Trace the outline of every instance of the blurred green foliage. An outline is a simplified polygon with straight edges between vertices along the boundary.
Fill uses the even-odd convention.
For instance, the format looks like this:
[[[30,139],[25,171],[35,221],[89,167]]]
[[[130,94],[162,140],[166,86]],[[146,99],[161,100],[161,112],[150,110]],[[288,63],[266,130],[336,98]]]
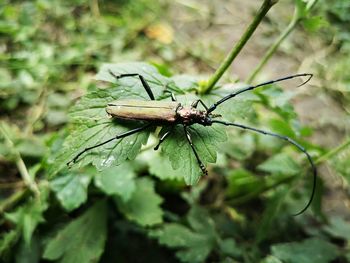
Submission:
[[[194,141],[209,170],[209,176],[200,178],[200,171],[184,137],[179,132],[163,144],[161,151],[152,151],[158,135],[166,130],[151,130],[124,140],[114,148],[98,149],[69,170],[65,165],[79,150],[131,128],[134,124],[121,125],[106,119],[104,108],[107,102],[123,97],[145,99],[146,95],[137,78],[117,82],[106,73],[106,62],[117,72],[141,72],[150,83],[158,99],[168,99],[162,92],[169,84],[181,102],[188,103],[198,96],[197,92],[205,81],[202,76],[172,75],[185,55],[167,20],[173,5],[183,5],[197,14],[195,1],[187,4],[181,2],[140,0],[136,1],[67,1],[63,0],[11,1],[3,0],[0,6],[0,173],[0,262],[7,262],[116,262],[174,262],[350,262],[349,233],[350,224],[342,211],[339,215],[325,214],[322,195],[324,184],[320,176],[316,197],[310,210],[298,217],[292,217],[307,201],[311,191],[308,165],[303,154],[291,146],[276,139],[233,129],[196,127],[190,131],[199,137]],[[305,146],[319,165],[327,163],[334,173],[343,178],[349,196],[350,166],[349,136],[343,126],[338,125],[346,142],[331,150],[309,142],[314,129],[301,123],[291,101],[298,95],[295,90],[286,92],[280,86],[269,86],[254,92],[245,94],[225,105],[218,112],[227,118],[287,135]],[[298,32],[313,39],[321,39],[327,55],[315,58],[317,74],[324,95],[337,98],[342,111],[348,116],[349,110],[349,20],[350,6],[347,0],[318,1]],[[209,104],[239,85],[229,83],[201,97]],[[208,60],[188,52],[188,59],[202,63]],[[114,163],[103,165],[109,155],[115,156]],[[110,83],[104,86],[93,77]]]

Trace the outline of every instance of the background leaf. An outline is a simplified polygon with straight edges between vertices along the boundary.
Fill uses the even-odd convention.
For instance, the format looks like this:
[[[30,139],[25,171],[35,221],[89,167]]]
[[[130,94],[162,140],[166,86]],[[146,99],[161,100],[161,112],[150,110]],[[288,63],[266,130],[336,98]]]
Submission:
[[[300,169],[299,165],[287,154],[282,153],[274,156],[270,158],[266,161],[258,166],[259,169],[267,172],[274,173],[278,173],[288,175],[292,175],[297,173],[301,170]]]
[[[56,194],[57,197],[61,204],[67,211],[71,211],[77,208],[87,200],[87,189],[91,180],[91,174],[85,173],[71,172],[63,176],[53,179],[50,184],[51,188]]]
[[[49,260],[59,260],[59,262],[66,263],[80,262],[82,263],[97,262],[103,252],[107,234],[107,208],[104,201],[100,201],[93,206],[82,215],[69,223],[57,232],[57,234],[47,242],[44,252],[43,257]]]
[[[154,187],[154,183],[150,180],[146,178],[141,178],[136,181],[136,189],[129,200],[125,201],[121,199],[115,199],[118,207],[120,211],[124,214],[126,218],[139,224],[142,226],[150,226],[162,223],[163,219],[162,220],[163,212],[160,206],[162,202],[162,198],[155,192]]]
[[[190,212],[187,218],[192,229],[179,224],[172,223],[166,224],[161,228],[150,232],[150,236],[158,239],[159,243],[167,246],[171,248],[177,248],[176,256],[183,262],[203,262],[207,257],[215,245],[216,239],[216,234],[213,223],[209,217],[202,217],[205,216],[209,216],[204,212],[197,208],[193,208]]]
[[[18,228],[21,229],[24,240],[27,246],[31,244],[31,239],[35,230],[39,224],[45,222],[43,214],[48,207],[47,199],[49,193],[47,187],[41,187],[41,197],[32,198],[29,202],[24,205],[19,207],[18,209],[11,213],[8,213],[5,215],[6,219],[17,225]]]
[[[302,242],[291,242],[291,243],[272,245],[272,251],[273,255],[280,259],[284,262],[289,263],[308,263],[316,261],[322,263],[326,263],[330,262],[337,257],[338,252],[336,246],[324,240],[316,238],[310,238],[312,239],[307,239]]]
[[[330,234],[335,237],[342,238],[345,240],[350,240],[350,223],[341,218],[337,217],[333,217],[330,219],[330,223],[329,225],[324,227],[325,230]]]
[[[105,169],[95,176],[94,181],[96,186],[106,193],[108,195],[117,195],[124,201],[128,201],[131,197],[134,192],[136,187],[135,182],[135,173],[130,163],[126,163],[121,165]]]
[[[149,170],[150,174],[154,175],[163,180],[168,179],[175,179],[179,180],[183,179],[183,174],[181,170],[180,169],[174,170],[167,156],[160,151],[155,152],[155,157],[150,160],[149,161]]]

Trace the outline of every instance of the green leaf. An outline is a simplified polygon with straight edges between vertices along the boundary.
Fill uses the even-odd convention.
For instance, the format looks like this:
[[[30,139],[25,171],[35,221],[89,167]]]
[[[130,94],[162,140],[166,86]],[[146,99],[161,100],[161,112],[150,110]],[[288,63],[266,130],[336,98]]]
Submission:
[[[119,99],[131,99],[150,100],[138,77],[129,77],[116,80],[109,72],[110,69],[116,75],[127,73],[137,73],[141,74],[149,84],[156,98],[160,96],[169,83],[171,81],[157,72],[156,68],[145,63],[122,63],[118,64],[105,64],[98,73],[96,79],[114,83],[110,88],[102,89],[92,92],[82,97],[80,101],[71,109],[70,116],[75,125],[64,143],[62,151],[51,168],[50,173],[52,175],[64,168],[68,162],[72,160],[75,156],[86,148],[90,147],[112,138],[127,131],[143,126],[145,123],[134,121],[132,122],[110,119],[105,112],[105,108],[108,102]],[[142,145],[146,143],[149,135],[149,129],[124,138],[116,140],[87,152],[81,156],[75,166],[80,167],[91,163],[100,170],[113,165],[118,165],[127,160],[133,160],[139,152]]]
[[[205,212],[198,208],[193,208],[188,215],[188,220],[192,229],[179,224],[173,223],[166,224],[162,227],[156,230],[150,231],[150,237],[157,238],[159,243],[168,247],[178,249],[176,256],[183,262],[203,262],[207,257],[216,244],[216,238],[217,238],[213,222]]]
[[[67,163],[71,161],[75,156],[86,148],[101,143],[127,131],[140,127],[144,124],[138,122],[125,124],[119,124],[113,120],[105,120],[101,121],[92,126],[81,124],[76,129],[66,140],[61,154],[57,159],[51,170],[52,170],[51,174],[65,167]],[[104,169],[113,165],[118,165],[127,159],[131,160],[135,158],[137,154],[140,150],[142,145],[146,143],[149,135],[149,131],[143,131],[122,139],[116,140],[87,152],[79,158],[78,162],[73,165],[76,167],[80,167],[91,163],[100,170]]]
[[[331,235],[338,238],[342,238],[346,240],[350,240],[350,223],[339,217],[333,217],[330,219],[330,223],[329,226],[324,227],[325,231],[326,231]]]
[[[232,157],[240,161],[242,161],[246,159],[252,155],[255,150],[256,144],[255,146],[254,136],[256,135],[248,132],[241,132],[233,127],[234,128],[230,128],[227,132],[228,136],[228,141],[221,145],[221,152],[223,152]]]
[[[295,0],[297,12],[299,18],[302,18],[306,16],[308,12],[307,11],[307,5],[306,1],[302,0]]]
[[[300,166],[288,155],[284,153],[280,153],[280,154],[275,155],[270,158],[266,161],[258,166],[259,169],[266,172],[272,173],[276,173],[288,175],[292,175],[297,174],[300,170]]]
[[[199,83],[200,79],[198,76],[188,75],[174,75],[176,76],[172,76],[171,79],[177,87],[181,87],[181,90],[189,91],[192,90],[196,90],[198,86],[198,81]]]
[[[70,172],[64,176],[61,176],[55,179],[50,182],[51,189],[55,192],[57,197],[61,204],[67,211],[71,211],[77,208],[82,204],[86,202],[87,198],[87,189],[89,184],[91,180],[91,175],[82,173],[74,172]]]
[[[262,103],[262,104],[266,105],[270,108],[276,113],[280,115],[286,120],[292,119],[296,117],[296,114],[294,110],[293,105],[289,102],[296,94],[296,92],[284,92],[279,86],[275,85],[269,85],[268,88],[263,90],[264,91],[259,91],[259,95],[263,98]],[[263,112],[263,117],[265,117],[267,113]]]
[[[282,261],[286,263],[312,263],[310,262],[326,263],[330,262],[336,258],[338,254],[338,250],[336,246],[324,240],[316,238],[311,238],[305,240],[301,242],[295,242],[273,245],[272,248],[272,254],[276,257]]]
[[[207,210],[204,209],[197,206],[193,206],[187,216],[187,220],[192,229],[198,232],[205,232],[211,236],[215,236],[216,235],[214,222],[210,216]]]
[[[245,119],[251,115],[253,111],[253,101],[251,100],[245,100],[240,98],[237,98],[233,99],[227,103],[222,104],[221,108],[214,112],[214,114],[218,114],[222,115],[223,119],[230,121],[234,121],[238,119]]]
[[[73,108],[70,115],[75,126],[66,140],[62,152],[51,169],[51,175],[60,170],[79,153],[85,149],[110,139],[117,135],[143,125],[143,122],[114,120],[106,118],[105,107],[108,102],[118,99],[133,98],[144,100],[149,99],[138,77],[130,77],[117,80],[109,71],[111,71],[116,75],[127,73],[137,73],[142,75],[152,88],[157,98],[162,95],[164,90],[174,83],[169,79],[159,74],[155,68],[145,63],[123,63],[119,64],[107,64],[103,65],[96,78],[107,82],[114,82],[114,88],[101,89],[86,95]],[[115,165],[120,165],[123,161],[134,159],[140,150],[141,146],[146,143],[149,135],[150,129],[125,138],[113,141],[84,153],[78,160],[76,167],[80,167],[91,163],[99,170]],[[183,174],[187,184],[193,184],[197,182],[202,172],[191,148],[187,141],[182,128],[176,127],[172,135],[164,143],[162,149],[168,155],[175,170],[179,169],[178,174]],[[190,126],[189,131],[192,135],[194,144],[199,156],[204,164],[216,162],[216,152],[219,147],[218,144],[226,140],[225,131],[220,127],[205,127],[198,125]],[[180,151],[174,151],[179,146]]]
[[[237,169],[233,171],[229,175],[227,179],[228,180],[228,184],[226,192],[228,196],[233,197],[237,197],[244,194],[253,192],[265,186],[265,181],[246,170],[242,168],[241,169]]]
[[[37,226],[45,221],[43,215],[48,207],[47,199],[48,197],[48,190],[42,186],[40,193],[41,194],[40,198],[31,198],[28,202],[21,206],[14,212],[5,214],[5,218],[6,218],[15,224],[22,230],[23,239],[27,245],[30,245],[32,236]]]
[[[235,240],[231,238],[226,238],[228,239],[220,240],[219,245],[220,251],[225,255],[231,256],[233,257],[237,257],[241,255],[241,249],[239,249]]]
[[[282,261],[277,258],[273,256],[270,255],[268,256],[264,259],[263,259],[261,263],[283,263]]]
[[[266,203],[266,209],[265,209],[261,219],[257,228],[255,240],[257,243],[261,243],[265,240],[271,238],[269,239],[273,239],[270,237],[276,233],[273,230],[277,229],[277,216],[279,211],[280,211],[282,203],[284,203],[286,196],[288,193],[288,189],[284,188],[283,190],[283,188],[273,193],[272,199],[271,197]]]
[[[212,249],[214,241],[212,237],[208,236],[205,232],[203,233],[198,233],[194,232],[187,228],[181,225],[177,224],[170,224],[165,225],[162,229],[156,230],[151,232],[150,236],[157,238],[160,244],[167,246],[171,248],[178,248],[179,250],[175,255],[183,262],[203,262],[207,257]]]
[[[4,259],[3,258],[10,254],[10,251],[12,251],[12,247],[17,243],[20,237],[20,233],[18,229],[14,229],[6,233],[2,233],[2,234],[0,237],[0,258]]]
[[[179,125],[174,128],[174,129],[168,139],[163,142],[162,147],[162,151],[168,156],[172,166],[175,170],[179,169],[184,176],[186,184],[193,185],[198,181],[202,173],[192,149],[186,138],[183,127]],[[209,163],[213,163],[216,161],[217,153],[220,143],[226,140],[226,135],[225,131],[222,127],[212,126],[206,127],[196,124],[188,128],[190,134],[195,148],[202,162],[206,165]],[[162,132],[164,132],[164,128]]]
[[[289,123],[283,120],[279,119],[270,119],[269,121],[269,125],[273,131],[277,133],[282,134],[291,138],[295,138],[295,134],[292,128],[289,124]]]
[[[16,254],[16,263],[39,263],[40,261],[40,245],[39,238],[34,235],[31,244],[28,246],[25,242],[21,242],[21,243]]]
[[[157,152],[154,157],[149,162],[149,172],[162,180],[171,179],[175,179],[182,180],[184,176],[180,169],[174,170],[171,165],[168,158],[162,152],[158,151]]]
[[[329,26],[329,22],[327,21],[325,17],[319,16],[315,16],[307,18],[302,21],[306,29],[312,32],[316,32],[322,28],[325,27]]]
[[[117,82],[121,82],[123,86],[128,86],[136,92],[136,90],[142,90],[143,97],[149,99],[147,94],[143,87],[139,77],[131,77],[123,78],[118,80],[108,72],[111,71],[117,76],[123,74],[131,73],[136,73],[142,75],[146,81],[150,84],[152,91],[156,98],[160,96],[163,91],[172,81],[158,72],[157,68],[149,64],[142,62],[127,62],[129,63],[107,64],[103,64],[96,76],[97,81],[98,80],[115,83]]]
[[[254,111],[253,103],[259,101],[259,97],[254,94],[255,93],[249,92],[240,94],[239,96],[230,99],[219,106],[213,113],[221,115],[223,119],[230,121],[235,121],[238,119],[244,119],[251,116]],[[248,85],[234,84],[226,84],[221,88],[213,92],[212,94],[201,97],[208,105],[208,106],[212,104],[222,98],[235,91],[240,90]]]
[[[98,261],[104,250],[107,234],[107,209],[105,201],[102,201],[97,203],[82,215],[69,223],[57,232],[57,234],[47,242],[44,250],[43,257],[49,260],[58,260],[62,263],[72,263],[79,262],[83,263],[98,262]]]
[[[116,202],[119,209],[129,220],[134,221],[142,226],[151,226],[157,224],[162,223],[163,212],[160,206],[162,202],[162,198],[155,192],[154,185],[153,181],[147,178],[141,178],[136,181],[136,188],[133,193],[130,199],[126,201],[122,199],[116,198]]]
[[[350,262],[350,252],[347,252],[345,255],[346,260],[349,262]]]
[[[135,190],[135,179],[134,181],[135,173],[132,167],[132,163],[126,163],[121,165],[108,168],[104,170],[97,174],[94,178],[95,185],[103,191],[108,195],[117,195],[121,197],[124,201],[128,201],[131,197]]]

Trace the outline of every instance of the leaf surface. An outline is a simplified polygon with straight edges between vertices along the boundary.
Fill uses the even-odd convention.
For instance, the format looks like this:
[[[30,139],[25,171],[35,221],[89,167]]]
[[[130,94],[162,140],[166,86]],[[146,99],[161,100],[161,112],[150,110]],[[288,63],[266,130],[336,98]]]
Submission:
[[[284,153],[280,153],[280,154],[275,155],[270,158],[263,163],[258,166],[259,169],[266,172],[274,173],[278,173],[288,175],[292,175],[297,173],[300,171],[300,167],[288,154]]]
[[[79,262],[83,263],[98,262],[98,261],[104,250],[107,232],[107,208],[104,201],[100,201],[93,206],[82,215],[69,223],[57,232],[57,234],[47,242],[44,252],[43,257],[49,260],[57,260],[62,263],[72,263]]]
[[[186,184],[192,185],[197,182],[202,174],[202,172],[198,164],[198,162],[192,149],[186,138],[184,130],[182,126],[178,125],[174,129],[170,136],[170,138],[164,141],[162,145],[162,151],[168,156],[173,168],[173,169],[181,171],[183,173]],[[220,143],[226,140],[226,132],[220,127],[216,127],[212,126],[206,127],[199,125],[194,125],[188,128],[188,129],[192,139],[194,147],[197,152],[200,159],[204,164],[212,163],[216,162],[217,152],[219,149]]]
[[[121,165],[108,168],[102,171],[94,177],[95,185],[103,191],[108,195],[117,195],[125,201],[129,200],[134,192],[136,187],[134,178],[136,174],[132,168],[130,163],[125,163]]]
[[[162,202],[162,198],[155,192],[154,185],[153,181],[147,178],[141,178],[136,181],[136,189],[133,193],[129,200],[125,201],[122,199],[115,198],[116,202],[119,209],[128,219],[137,223],[143,226],[151,226],[157,224],[162,223],[163,212],[160,206]]]
[[[75,172],[71,172],[66,175],[58,177],[51,181],[50,185],[52,190],[55,192],[57,197],[61,204],[67,211],[71,211],[77,208],[87,200],[87,189],[91,179],[91,174],[84,174]]]
[[[39,224],[45,222],[43,214],[48,207],[47,199],[48,197],[48,190],[44,187],[40,187],[40,197],[34,198],[30,200],[22,206],[21,206],[16,210],[14,212],[5,214],[5,217],[12,222],[16,224],[18,228],[22,230],[22,233],[25,243],[30,246],[32,236],[35,230]]]
[[[146,123],[135,121],[126,121],[116,120],[108,118],[105,108],[109,102],[116,100],[129,99],[150,100],[138,77],[129,77],[117,80],[109,72],[110,69],[114,74],[118,75],[126,73],[139,73],[143,75],[154,93],[156,98],[160,96],[170,80],[159,74],[154,67],[144,63],[123,63],[119,64],[104,64],[96,77],[99,80],[113,83],[112,87],[96,90],[82,97],[78,103],[71,109],[70,116],[74,125],[63,146],[61,153],[56,159],[54,164],[51,170],[51,174],[55,174],[66,166],[78,153],[82,152],[85,148],[93,146],[108,140],[133,129],[143,126]],[[118,165],[124,161],[134,159],[140,150],[142,145],[146,143],[149,135],[149,129],[130,136],[116,140],[102,146],[98,147],[83,154],[73,166],[80,167],[91,163],[100,170],[113,165]]]
[[[293,242],[289,243],[279,244],[272,246],[272,254],[276,257],[282,261],[286,263],[309,263],[311,262],[326,263],[330,262],[337,257],[338,252],[336,246],[324,240],[316,238],[311,238],[305,240],[301,242]]]
[[[176,223],[169,223],[156,230],[150,231],[150,236],[158,239],[159,243],[168,247],[178,249],[176,256],[183,262],[204,262],[207,257],[213,248],[215,247],[217,238],[213,223],[206,212],[198,208],[193,208],[188,215],[187,218],[189,222],[190,228]]]

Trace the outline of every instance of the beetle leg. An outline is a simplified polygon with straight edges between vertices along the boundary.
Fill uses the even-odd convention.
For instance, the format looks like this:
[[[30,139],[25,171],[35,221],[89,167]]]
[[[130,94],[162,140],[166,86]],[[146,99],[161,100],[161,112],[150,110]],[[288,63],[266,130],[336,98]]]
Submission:
[[[197,108],[199,102],[203,107],[204,107],[207,112],[208,108],[204,102],[200,99],[199,99],[195,101],[190,105],[194,108]]]
[[[204,175],[208,175],[208,172],[206,168],[200,159],[198,154],[193,144],[190,133],[189,133],[186,125],[183,125],[186,137],[186,138],[192,149],[197,160],[199,166]]]
[[[174,93],[170,92],[171,93],[171,97],[172,101],[177,101],[176,97],[175,97]]]
[[[171,129],[165,133],[163,135],[159,140],[158,144],[154,147],[154,150],[158,150],[162,142],[170,135],[173,130],[173,128]]]
[[[108,143],[114,140],[124,138],[139,132],[144,130],[153,125],[152,122],[141,127],[139,127],[129,131],[127,131],[116,136],[103,142],[93,146],[85,148],[84,150],[79,153],[70,161],[66,164],[69,166],[73,163],[76,163],[79,157],[86,152],[91,150],[92,149],[99,147]]]
[[[174,93],[168,90],[165,90],[164,93],[170,93],[171,97],[172,102],[173,101],[177,101],[176,97],[175,97]]]
[[[109,72],[114,78],[119,79],[126,77],[131,77],[138,76],[143,86],[151,100],[155,100],[154,94],[153,93],[150,87],[147,82],[142,75],[141,75],[137,73],[133,73],[127,74],[115,75],[110,69]]]

